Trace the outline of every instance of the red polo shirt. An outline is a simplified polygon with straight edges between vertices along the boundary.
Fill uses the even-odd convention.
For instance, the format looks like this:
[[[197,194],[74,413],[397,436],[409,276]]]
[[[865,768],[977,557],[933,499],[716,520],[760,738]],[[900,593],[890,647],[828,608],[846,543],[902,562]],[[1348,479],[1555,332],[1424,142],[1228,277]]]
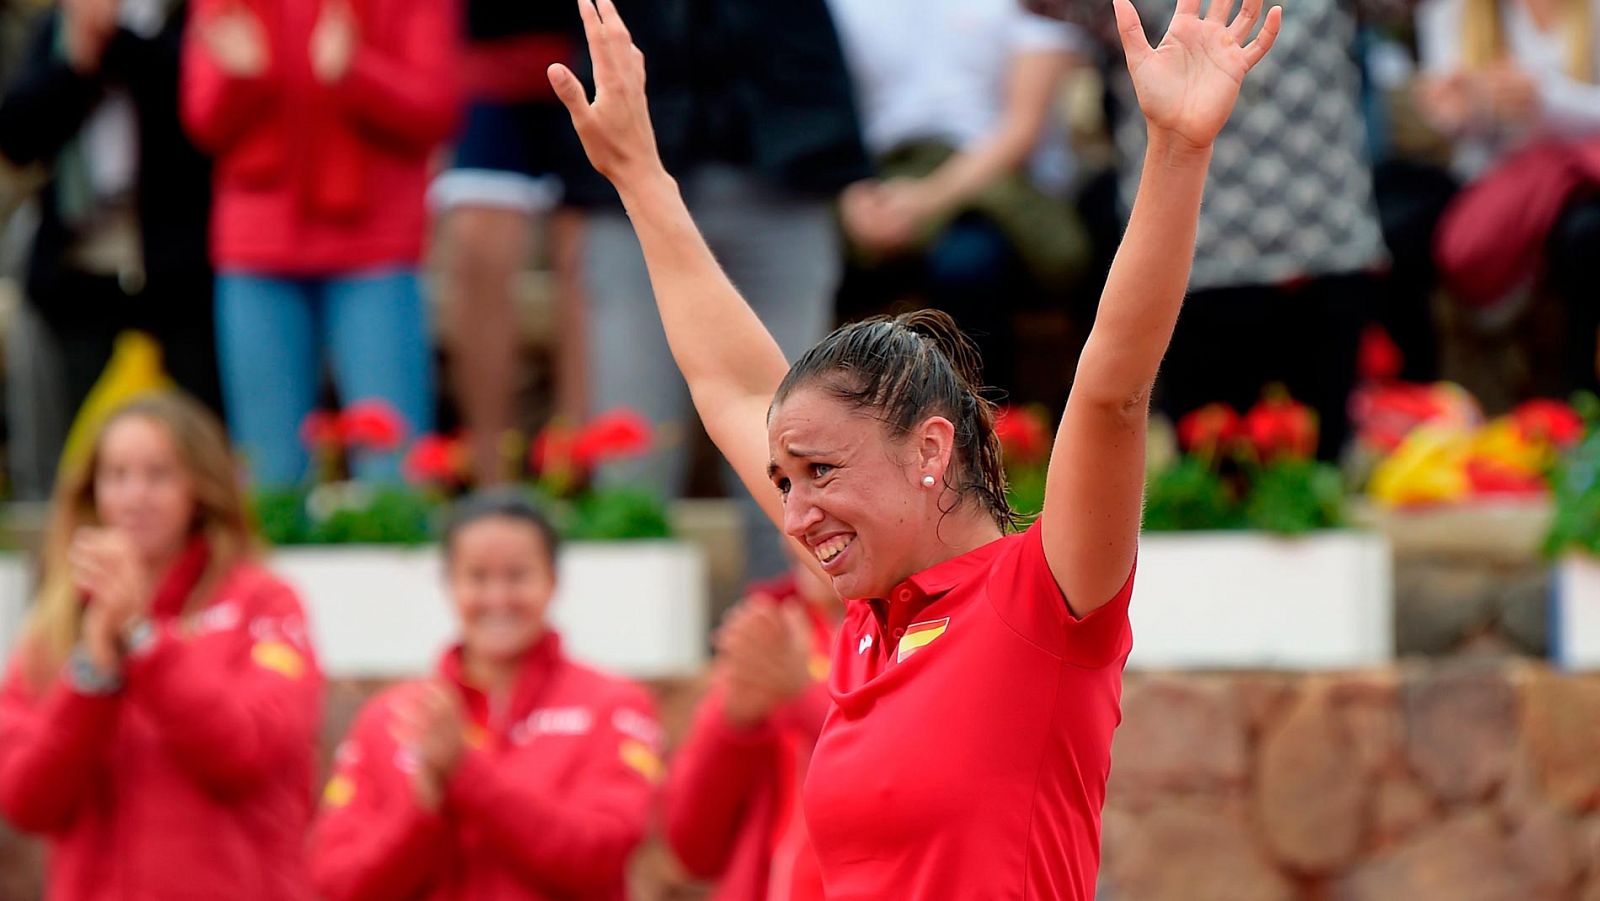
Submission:
[[[1093,899],[1099,859],[1100,822],[1114,730],[1120,720],[1121,674],[1132,643],[1127,614],[1133,575],[1113,600],[1082,620],[1072,615],[1046,563],[1038,524],[920,573],[898,586],[887,601],[851,602],[835,648],[830,689],[835,701],[816,748],[804,791],[807,820],[830,901],[849,899]]]

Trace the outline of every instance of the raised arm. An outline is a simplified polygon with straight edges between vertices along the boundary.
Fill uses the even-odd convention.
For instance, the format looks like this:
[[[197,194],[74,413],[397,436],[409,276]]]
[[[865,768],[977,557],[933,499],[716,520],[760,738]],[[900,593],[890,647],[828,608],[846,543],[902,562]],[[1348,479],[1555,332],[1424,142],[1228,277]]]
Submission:
[[[1056,438],[1049,469],[1041,527],[1046,558],[1074,613],[1083,617],[1111,599],[1126,582],[1136,554],[1141,515],[1149,398],[1159,365],[1172,336],[1190,272],[1201,198],[1213,140],[1231,114],[1243,77],[1266,55],[1278,33],[1282,9],[1273,7],[1254,41],[1248,39],[1261,13],[1262,0],[1246,0],[1234,22],[1227,23],[1229,0],[1213,0],[1205,19],[1200,18],[1199,0],[1180,0],[1163,42],[1152,49],[1130,0],[1115,0],[1115,12],[1127,63],[1150,134],[1141,181],[1127,229],[1114,261]]]
[[[677,186],[660,161],[646,103],[644,59],[610,0],[578,0],[595,72],[596,93],[593,102],[567,66],[553,65],[549,72],[553,88],[569,112],[590,161],[616,187],[637,232],[670,348],[708,434],[773,520],[781,524],[780,502],[767,477],[766,412],[789,366],[779,346],[718,265],[691,218]]]

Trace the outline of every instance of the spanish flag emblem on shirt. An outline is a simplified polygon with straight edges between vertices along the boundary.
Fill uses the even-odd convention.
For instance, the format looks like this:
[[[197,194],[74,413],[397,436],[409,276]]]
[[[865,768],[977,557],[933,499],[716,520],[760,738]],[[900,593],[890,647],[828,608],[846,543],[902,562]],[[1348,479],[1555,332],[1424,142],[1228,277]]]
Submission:
[[[939,638],[946,631],[949,624],[949,617],[945,617],[935,620],[910,624],[899,641],[896,662],[902,662],[914,653]]]
[[[300,653],[287,643],[280,641],[267,640],[256,643],[251,650],[251,658],[256,665],[284,676],[290,679],[299,679],[305,671],[305,662]]]

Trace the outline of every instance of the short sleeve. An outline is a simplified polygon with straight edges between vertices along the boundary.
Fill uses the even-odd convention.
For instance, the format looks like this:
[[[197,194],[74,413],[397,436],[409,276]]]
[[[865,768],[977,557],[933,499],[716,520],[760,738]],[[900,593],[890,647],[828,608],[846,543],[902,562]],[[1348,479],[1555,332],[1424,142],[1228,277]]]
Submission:
[[[1085,617],[1074,616],[1045,559],[1040,524],[1036,522],[1020,535],[1008,539],[1008,546],[997,558],[989,577],[988,596],[996,612],[1011,628],[1032,643],[1061,658],[1063,662],[1079,667],[1100,668],[1123,660],[1132,646],[1128,613],[1137,565],[1113,598]]]

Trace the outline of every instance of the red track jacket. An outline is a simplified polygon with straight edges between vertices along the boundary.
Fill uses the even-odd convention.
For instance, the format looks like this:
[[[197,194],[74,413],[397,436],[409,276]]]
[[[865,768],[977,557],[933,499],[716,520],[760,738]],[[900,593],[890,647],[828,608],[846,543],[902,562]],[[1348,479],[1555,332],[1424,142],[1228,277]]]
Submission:
[[[39,693],[26,678],[22,654],[14,659],[0,694],[0,810],[16,827],[50,837],[49,898],[53,901],[162,901],[179,898],[242,901],[293,901],[312,897],[302,846],[313,809],[314,753],[323,680],[308,643],[302,608],[293,591],[257,565],[242,564],[226,575],[202,611],[179,622],[163,596],[181,601],[188,589],[157,594],[158,637],[148,651],[128,663],[120,694],[92,697],[76,693],[63,678]],[[198,576],[205,548],[197,543],[166,583]]]
[[[431,152],[451,134],[457,113],[460,60],[457,5],[449,0],[349,0],[358,23],[360,46],[345,77],[331,86],[320,84],[311,71],[308,47],[323,4],[317,0],[199,0],[192,4],[182,62],[181,113],[195,143],[216,158],[211,251],[218,270],[285,276],[333,275],[371,268],[414,265],[421,256],[425,227],[424,199]],[[238,4],[255,13],[266,35],[271,61],[265,73],[249,79],[233,78],[216,66],[201,34],[208,20]]]
[[[413,762],[389,733],[394,702],[417,684],[393,688],[364,707],[337,756],[336,771],[325,789],[323,811],[312,835],[312,871],[317,888],[328,901],[541,901],[545,899],[615,901],[624,898],[624,865],[644,834],[658,769],[660,732],[650,698],[641,688],[568,661],[555,634],[547,634],[529,655],[520,682],[498,722],[490,722],[487,697],[464,682],[459,647],[445,654],[438,673],[459,688],[471,720],[466,757],[447,786],[442,810],[430,814],[416,803],[411,783]]]
[[[717,881],[717,901],[821,901],[822,885],[800,810],[800,785],[831,701],[823,680],[832,628],[813,612],[815,682],[805,694],[774,712],[768,722],[748,731],[735,730],[724,719],[721,689],[714,686],[697,711],[691,730],[674,756],[664,798],[666,838],[677,858],[692,875]],[[756,589],[783,603],[805,604],[788,578]]]

